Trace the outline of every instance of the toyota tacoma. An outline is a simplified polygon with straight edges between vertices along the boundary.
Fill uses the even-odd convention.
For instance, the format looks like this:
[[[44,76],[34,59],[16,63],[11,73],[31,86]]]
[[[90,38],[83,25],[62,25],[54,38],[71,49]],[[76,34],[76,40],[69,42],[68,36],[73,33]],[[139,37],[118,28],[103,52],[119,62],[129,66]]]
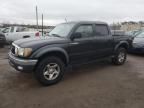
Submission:
[[[112,62],[117,65],[121,65],[125,63],[127,56],[127,50],[129,46],[128,38],[124,36],[113,36],[111,32],[110,28],[107,23],[102,22],[86,21],[80,21],[78,22],[69,22],[60,24],[53,29],[47,37],[31,38],[18,40],[13,42],[12,45],[11,49],[8,55],[9,55],[9,64],[17,70],[23,72],[33,72],[35,77],[38,81],[44,85],[49,85],[54,84],[58,82],[63,78],[65,70],[69,71],[68,70],[67,67],[72,66],[76,64],[80,64],[87,63],[95,61],[106,58],[111,58]]]

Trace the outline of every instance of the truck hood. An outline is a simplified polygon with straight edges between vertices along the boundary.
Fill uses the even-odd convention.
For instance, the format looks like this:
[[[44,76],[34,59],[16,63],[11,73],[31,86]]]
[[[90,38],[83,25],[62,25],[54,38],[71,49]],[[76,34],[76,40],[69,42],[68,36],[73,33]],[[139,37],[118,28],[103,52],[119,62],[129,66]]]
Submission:
[[[46,45],[57,44],[65,43],[69,40],[66,38],[54,37],[48,36],[46,37],[38,37],[32,38],[22,39],[15,41],[14,40],[14,44],[15,44],[23,48],[31,48],[35,49],[36,47],[36,49],[42,47]]]
[[[144,44],[144,38],[134,38],[133,42],[135,43]]]

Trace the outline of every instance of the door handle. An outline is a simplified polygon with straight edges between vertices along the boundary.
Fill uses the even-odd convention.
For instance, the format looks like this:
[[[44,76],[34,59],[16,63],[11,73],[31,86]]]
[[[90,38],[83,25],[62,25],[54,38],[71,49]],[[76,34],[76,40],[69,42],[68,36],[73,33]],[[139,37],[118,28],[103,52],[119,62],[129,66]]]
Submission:
[[[69,44],[73,45],[78,45],[80,43],[76,42],[74,42]]]

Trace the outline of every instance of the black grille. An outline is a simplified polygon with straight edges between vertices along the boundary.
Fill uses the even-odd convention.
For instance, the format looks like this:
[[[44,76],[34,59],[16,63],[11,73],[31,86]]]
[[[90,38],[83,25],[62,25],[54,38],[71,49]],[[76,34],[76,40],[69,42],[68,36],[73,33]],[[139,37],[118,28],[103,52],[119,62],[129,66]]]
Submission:
[[[5,40],[5,37],[4,36],[0,34],[0,40]]]
[[[12,44],[11,49],[12,54],[15,54],[15,45],[14,47]]]

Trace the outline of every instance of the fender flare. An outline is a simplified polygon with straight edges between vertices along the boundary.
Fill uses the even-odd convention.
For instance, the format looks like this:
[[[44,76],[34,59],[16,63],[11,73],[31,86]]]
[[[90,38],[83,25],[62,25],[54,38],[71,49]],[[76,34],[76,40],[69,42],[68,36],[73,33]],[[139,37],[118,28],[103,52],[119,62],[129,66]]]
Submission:
[[[116,45],[114,49],[114,51],[118,51],[116,50],[122,45],[126,45],[128,49],[129,47],[129,43],[125,41],[122,41]]]
[[[69,58],[68,53],[62,48],[56,47],[48,48],[44,47],[42,48],[41,48],[34,52],[31,56],[31,58],[39,58],[46,54],[53,52],[59,52],[63,54],[65,54],[63,55],[67,58],[66,59],[67,64],[69,62]]]

